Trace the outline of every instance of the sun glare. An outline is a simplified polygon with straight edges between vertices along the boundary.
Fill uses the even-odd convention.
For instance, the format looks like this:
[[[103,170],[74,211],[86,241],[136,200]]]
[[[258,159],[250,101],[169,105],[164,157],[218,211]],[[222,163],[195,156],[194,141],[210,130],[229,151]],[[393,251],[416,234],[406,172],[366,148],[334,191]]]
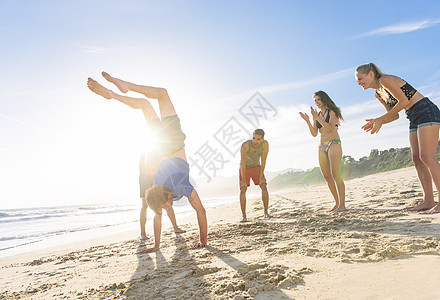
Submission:
[[[149,130],[147,135],[143,141],[141,141],[140,149],[141,151],[142,152],[147,154],[156,149],[158,140],[158,137],[156,133],[150,130]]]

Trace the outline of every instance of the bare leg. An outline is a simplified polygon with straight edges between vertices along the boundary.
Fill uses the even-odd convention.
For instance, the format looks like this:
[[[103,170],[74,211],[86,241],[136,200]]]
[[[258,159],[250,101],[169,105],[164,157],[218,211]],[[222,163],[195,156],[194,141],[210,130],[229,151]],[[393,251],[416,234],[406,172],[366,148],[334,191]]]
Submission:
[[[334,211],[340,212],[346,210],[345,203],[345,185],[341,173],[342,149],[341,145],[337,144],[333,144],[330,148],[328,152],[328,156],[330,165],[331,173],[337,188],[339,202],[338,200],[338,206]]]
[[[419,149],[420,157],[423,162],[427,167],[436,188],[439,193],[440,190],[440,163],[436,160],[435,153],[437,148],[439,137],[439,131],[440,125],[432,125],[430,126],[423,126],[417,130]],[[440,213],[440,193],[439,196],[439,203],[428,212],[433,213]]]
[[[245,222],[247,221],[246,208],[246,195],[247,187],[244,187],[240,189],[240,204],[242,215],[242,217],[241,222]]]
[[[336,187],[335,182],[331,173],[329,158],[328,159],[327,153],[321,150],[319,150],[319,163],[321,171],[322,174],[328,185],[330,191],[335,201],[335,206],[330,210],[332,211],[336,210],[339,206],[339,199]]]
[[[141,235],[140,239],[142,240],[146,240],[147,239],[146,230],[147,212],[147,205],[145,197],[143,197],[142,200],[142,207],[140,213],[140,223]]]
[[[147,98],[158,99],[159,106],[161,115],[162,118],[169,116],[176,115],[176,112],[166,89],[162,88],[140,85],[139,85],[118,79],[111,76],[107,72],[102,72],[102,75],[110,82],[115,84],[121,92],[125,93],[128,91],[133,91],[145,95]]]
[[[166,211],[168,216],[173,226],[175,234],[176,233],[185,233],[186,231],[179,228],[177,225],[176,219],[173,207],[171,206],[166,209]]]
[[[87,84],[90,90],[99,95],[107,99],[114,99],[119,101],[124,104],[129,106],[134,109],[142,109],[143,113],[148,124],[152,127],[154,120],[159,118],[148,100],[143,98],[137,98],[120,95],[104,87],[97,82],[91,78],[89,78]]]
[[[421,183],[424,195],[424,200],[418,205],[408,210],[411,211],[418,211],[431,209],[435,206],[435,202],[433,196],[432,178],[428,168],[422,160],[420,159],[421,153],[420,154],[418,131],[414,131],[409,133],[409,139],[412,155],[412,159],[414,163],[420,183]]]
[[[107,73],[105,72],[101,72],[102,76],[108,81],[116,85],[119,90],[123,93],[127,93],[128,91],[128,87],[127,89],[125,81],[115,78],[111,76]]]
[[[259,185],[261,186],[260,187],[262,192],[262,199],[264,211],[264,217],[267,218],[273,217],[268,213],[269,199],[269,195],[266,182]]]

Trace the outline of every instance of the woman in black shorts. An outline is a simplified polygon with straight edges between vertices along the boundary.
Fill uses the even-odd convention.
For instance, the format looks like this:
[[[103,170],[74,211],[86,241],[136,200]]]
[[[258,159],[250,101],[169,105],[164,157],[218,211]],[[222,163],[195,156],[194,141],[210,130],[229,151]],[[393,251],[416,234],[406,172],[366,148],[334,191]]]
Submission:
[[[393,75],[383,74],[379,68],[373,63],[369,63],[359,66],[356,70],[355,76],[358,83],[364,90],[370,88],[376,90],[375,95],[376,99],[385,107],[387,113],[377,118],[371,119],[366,119],[367,123],[362,127],[366,132],[377,133],[383,124],[388,123],[395,120],[399,117],[398,112],[404,109],[409,120],[409,138],[413,161],[424,193],[424,199],[422,203],[410,209],[412,211],[428,210],[432,213],[440,213],[440,202],[436,205],[433,195],[432,181],[434,181],[437,191],[440,191],[440,165],[435,156],[436,151],[439,138],[440,118],[440,109],[426,97],[425,97],[408,83],[402,79]]]

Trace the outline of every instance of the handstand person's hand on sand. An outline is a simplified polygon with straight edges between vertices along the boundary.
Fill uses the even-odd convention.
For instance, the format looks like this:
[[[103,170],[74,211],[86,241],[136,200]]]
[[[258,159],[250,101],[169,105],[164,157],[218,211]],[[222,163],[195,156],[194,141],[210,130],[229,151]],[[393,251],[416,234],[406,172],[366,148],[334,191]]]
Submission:
[[[198,242],[194,244],[193,247],[196,248],[202,248],[207,246],[207,243],[205,242]]]

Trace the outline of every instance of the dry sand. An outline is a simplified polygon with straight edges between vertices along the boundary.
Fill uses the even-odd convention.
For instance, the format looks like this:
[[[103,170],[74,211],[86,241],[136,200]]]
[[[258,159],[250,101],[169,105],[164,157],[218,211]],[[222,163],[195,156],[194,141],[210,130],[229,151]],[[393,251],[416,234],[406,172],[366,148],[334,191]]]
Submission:
[[[27,254],[0,260],[0,299],[24,298],[43,299],[61,298],[88,299],[335,299],[440,299],[440,214],[413,213],[404,210],[422,200],[422,193],[413,167],[347,181],[347,213],[329,213],[333,203],[326,185],[271,194],[271,212],[275,217],[268,220],[262,219],[262,205],[259,199],[248,200],[248,215],[252,221],[239,224],[240,213],[238,204],[208,210],[209,246],[203,249],[192,249],[191,244],[199,239],[195,216],[179,222],[188,232],[177,236],[168,228],[163,231],[161,251],[150,254],[135,254],[148,245],[139,243],[134,232]]]

